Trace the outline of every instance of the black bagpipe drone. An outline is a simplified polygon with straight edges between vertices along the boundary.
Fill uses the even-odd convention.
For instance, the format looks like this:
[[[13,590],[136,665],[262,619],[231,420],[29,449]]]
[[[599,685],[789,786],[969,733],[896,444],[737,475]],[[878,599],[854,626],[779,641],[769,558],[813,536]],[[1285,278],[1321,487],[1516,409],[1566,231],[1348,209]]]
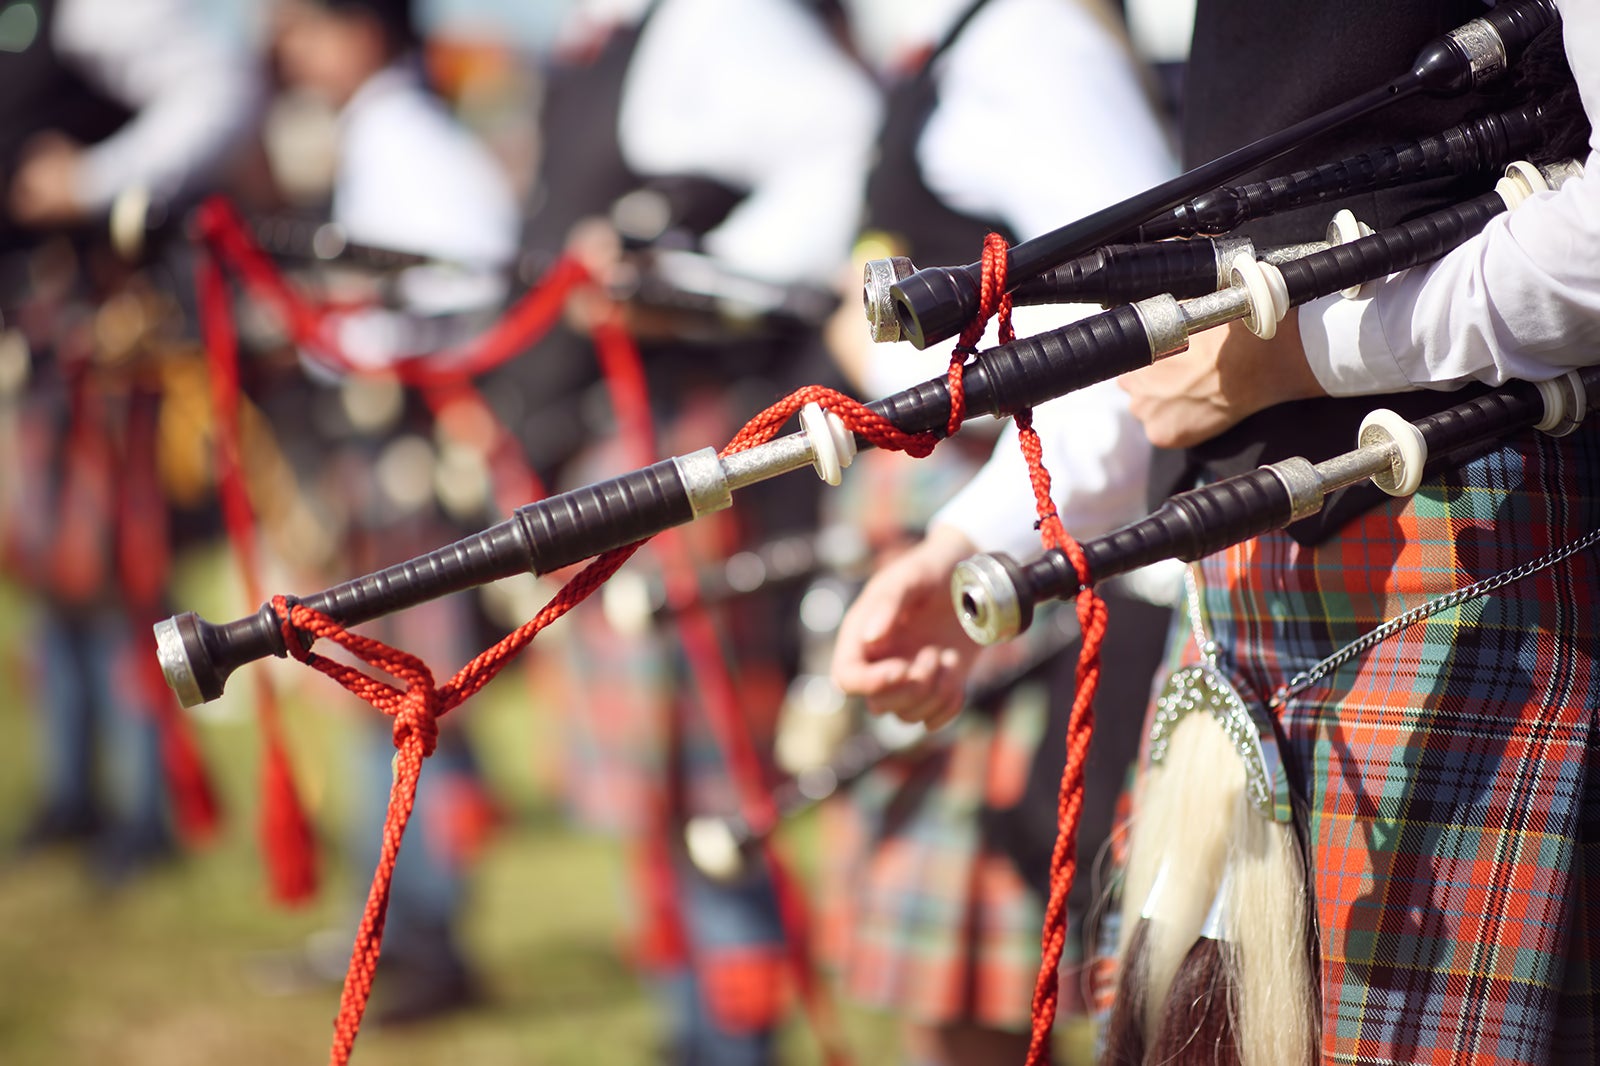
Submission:
[[[710,447],[521,507],[511,519],[425,555],[303,598],[302,604],[346,624],[357,624],[444,595],[524,572],[549,573],[732,505],[735,490],[810,465],[833,480],[857,447],[867,445],[821,413],[803,417],[804,430],[722,458]],[[991,349],[969,363],[964,376],[967,417],[1010,414],[1183,351],[1191,333],[1235,320],[1269,332],[1289,307],[1431,261],[1470,237],[1508,204],[1502,193],[1492,192],[1380,232],[1287,261],[1280,267],[1240,258],[1231,266],[1232,285],[1185,301],[1163,294],[1118,307],[1055,331]],[[233,668],[286,650],[275,614],[264,612],[217,626],[186,613],[165,621],[159,630],[168,678],[186,706],[216,698]],[[948,382],[939,377],[866,406],[905,434],[940,432],[950,416]],[[1527,193],[1576,172],[1572,167],[1549,173],[1526,167],[1504,182]]]
[[[1557,15],[1549,0],[1507,3],[1423,48],[1411,70],[1387,84],[1119,204],[1010,250],[1008,276],[1023,301],[1092,300],[1116,305],[1070,326],[980,352],[964,367],[964,417],[1013,414],[1184,350],[1191,333],[1237,319],[1267,337],[1289,308],[1434,260],[1467,240],[1495,216],[1537,191],[1559,186],[1577,167],[1513,165],[1495,190],[1373,234],[1344,218],[1323,242],[1255,253],[1255,248],[1219,235],[1245,217],[1446,172],[1487,172],[1505,166],[1537,138],[1538,105],[1501,112],[1426,139],[1248,187],[1221,184],[1323,132],[1410,96],[1460,93],[1501,73]],[[355,625],[446,594],[526,572],[550,573],[732,505],[740,488],[807,466],[834,484],[858,447],[871,446],[879,435],[850,430],[838,415],[812,403],[800,411],[801,430],[734,453],[705,448],[522,507],[506,521],[416,558],[300,598],[295,602],[342,625]],[[1381,415],[1371,420],[1356,451],[1319,462],[1297,458],[1173,498],[1152,516],[1082,545],[1093,581],[1163,558],[1193,559],[1314,512],[1332,489],[1374,476],[1394,492],[1413,491],[1425,463],[1532,426],[1556,432],[1581,420],[1600,371],[1585,371],[1545,385],[1514,385],[1412,423]],[[218,625],[186,612],[156,625],[161,666],[185,705],[217,698],[234,669],[308,642],[270,603],[254,614]],[[978,268],[944,267],[914,272],[893,262],[869,266],[864,295],[876,335],[924,346],[953,335],[977,310]],[[968,561],[956,579],[955,604],[970,633],[990,641],[1018,632],[1039,601],[1073,595],[1085,582],[1059,552],[1025,565],[998,557]],[[942,376],[867,405],[865,411],[902,434],[945,435],[953,404],[948,380]],[[1268,766],[1265,808],[1280,816],[1287,805]],[[1119,237],[1145,243],[1096,247]],[[1158,240],[1216,232],[1204,239]]]

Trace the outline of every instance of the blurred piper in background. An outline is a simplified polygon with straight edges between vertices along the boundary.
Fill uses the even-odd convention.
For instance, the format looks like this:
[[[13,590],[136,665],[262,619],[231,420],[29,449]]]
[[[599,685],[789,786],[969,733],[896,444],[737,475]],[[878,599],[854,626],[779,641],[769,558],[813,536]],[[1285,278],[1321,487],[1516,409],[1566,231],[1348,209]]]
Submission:
[[[111,253],[107,221],[120,197],[176,207],[205,188],[251,127],[262,88],[260,65],[248,47],[189,0],[32,0],[6,8],[7,40],[0,56],[0,165],[5,197],[0,207],[0,330],[17,452],[8,458],[0,516],[7,571],[36,596],[39,804],[23,837],[24,846],[93,838],[97,872],[114,881],[169,853],[172,841],[163,787],[163,729],[179,728],[167,694],[148,683],[149,623],[165,609],[166,510],[154,464],[162,385],[159,354],[174,342],[173,287],[156,280],[159,264],[140,272]]]

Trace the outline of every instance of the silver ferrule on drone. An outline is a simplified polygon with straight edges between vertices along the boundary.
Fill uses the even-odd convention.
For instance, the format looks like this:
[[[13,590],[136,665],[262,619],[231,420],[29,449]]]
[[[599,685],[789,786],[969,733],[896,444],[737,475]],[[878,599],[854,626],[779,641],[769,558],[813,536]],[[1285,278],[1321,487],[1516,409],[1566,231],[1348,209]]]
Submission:
[[[158,661],[169,686],[183,707],[193,707],[206,700],[194,672],[175,617],[162,620],[153,626]]]
[[[1499,76],[1507,67],[1507,52],[1504,42],[1496,29],[1487,21],[1481,18],[1470,21],[1446,34],[1468,57],[1472,85],[1478,86]]]
[[[1251,295],[1241,286],[1229,286],[1212,293],[1181,301],[1168,294],[1157,295],[1137,302],[1132,305],[1144,328],[1150,347],[1152,362],[1187,350],[1190,336],[1205,329],[1245,317],[1251,309]]]
[[[863,305],[872,341],[879,343],[892,343],[903,339],[900,323],[891,294],[892,287],[915,272],[914,264],[907,257],[892,257],[869,260],[863,269]]]
[[[975,643],[987,646],[1011,639],[1024,630],[1031,619],[1031,604],[1025,608],[1012,575],[995,555],[980,554],[961,561],[952,574],[951,593],[961,626]]]
[[[681,480],[693,514],[697,518],[732,506],[732,485],[723,461],[713,448],[708,447],[688,454],[672,457],[672,462]]]

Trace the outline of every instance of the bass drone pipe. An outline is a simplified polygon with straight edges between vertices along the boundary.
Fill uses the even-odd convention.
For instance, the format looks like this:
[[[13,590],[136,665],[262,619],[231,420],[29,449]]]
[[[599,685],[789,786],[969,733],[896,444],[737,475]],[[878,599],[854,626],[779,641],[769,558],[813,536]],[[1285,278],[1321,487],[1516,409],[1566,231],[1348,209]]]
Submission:
[[[1164,293],[1179,298],[1192,298],[1227,286],[1231,265],[1239,253],[1256,255],[1250,239],[1220,237],[1245,221],[1347,195],[1450,175],[1486,172],[1505,165],[1538,142],[1540,118],[1548,105],[1534,103],[1513,109],[1484,115],[1435,135],[1259,182],[1214,189],[1139,227],[1139,244],[1108,244],[1024,281],[1012,290],[1013,304],[1021,306],[1069,302],[1117,304]],[[917,269],[907,257],[872,260],[864,266],[863,302],[872,341],[900,341],[901,331],[890,289]],[[1259,257],[1274,266],[1326,248],[1324,241],[1270,249]],[[1205,234],[1198,240],[1170,240]]]
[[[1315,464],[1297,456],[1170,497],[1152,515],[1082,544],[1091,584],[1159,560],[1174,558],[1191,562],[1318,512],[1329,493],[1369,478],[1391,496],[1408,496],[1416,491],[1430,457],[1439,459],[1529,426],[1558,436],[1572,431],[1588,413],[1588,395],[1600,395],[1600,366],[1536,384],[1518,382],[1410,423],[1387,409],[1372,412],[1360,426],[1357,449]],[[986,645],[1010,639],[1029,627],[1036,605],[1048,600],[1070,598],[1086,587],[1064,551],[1052,550],[1024,565],[1001,553],[975,556],[959,564],[952,579],[952,598],[962,626],[975,642]]]
[[[524,506],[502,523],[424,555],[305,597],[303,605],[351,626],[445,595],[529,571],[540,575],[638,541],[731,505],[734,490],[809,465],[832,484],[862,443],[814,404],[801,413],[802,431],[723,458],[708,448]],[[1230,290],[1182,303],[1165,296],[1103,313],[1049,334],[992,349],[968,364],[963,379],[966,417],[1009,415],[1149,362],[1160,355],[1182,350],[1189,332],[1242,317],[1252,328],[1269,335],[1288,305],[1358,284],[1440,255],[1507,205],[1500,195],[1491,195],[1287,264],[1281,270],[1241,259],[1235,266],[1241,282]],[[170,685],[185,706],[216,699],[232,671],[244,663],[287,653],[279,620],[269,604],[253,615],[216,625],[186,611],[155,626],[160,662]],[[906,433],[944,433],[950,414],[948,381],[942,376],[870,404],[869,409]],[[1540,175],[1527,167],[1519,184],[1508,179],[1501,184],[1521,189]]]
[[[1441,177],[1485,173],[1502,168],[1538,144],[1541,120],[1549,105],[1541,101],[1500,112],[1485,114],[1431,136],[1354,155],[1338,161],[1257,182],[1220,187],[1188,201],[1141,225],[1137,232],[1141,242],[1226,234],[1248,221],[1358,193],[1390,188]]]
[[[1010,248],[1007,276],[1013,287],[1088,250],[1133,232],[1150,218],[1285,153],[1312,138],[1399,101],[1425,94],[1440,97],[1459,95],[1500,76],[1536,35],[1559,20],[1552,0],[1513,0],[1427,44],[1419,53],[1410,71],[1391,81],[1093,214]],[[926,268],[892,281],[888,297],[902,338],[920,349],[955,335],[978,313],[981,264]],[[874,287],[896,276],[892,266],[869,273],[868,306],[883,300]]]

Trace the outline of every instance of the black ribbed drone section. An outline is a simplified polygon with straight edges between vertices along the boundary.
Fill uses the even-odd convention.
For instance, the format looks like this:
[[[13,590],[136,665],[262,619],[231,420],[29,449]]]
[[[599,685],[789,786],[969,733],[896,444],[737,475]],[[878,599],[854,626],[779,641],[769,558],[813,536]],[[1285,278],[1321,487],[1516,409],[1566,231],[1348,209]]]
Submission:
[[[1500,168],[1527,151],[1538,139],[1538,103],[1482,116],[1435,135],[1267,180],[1212,190],[1139,227],[1139,236],[1146,241],[1228,232],[1250,220],[1362,192],[1390,188],[1443,176],[1489,172]]]
[[[1152,515],[1082,544],[1092,579],[1097,582],[1172,557],[1191,562],[1259,534],[1288,525],[1293,510],[1288,490],[1271,470],[1263,468],[1170,497]],[[1018,568],[1012,575],[1025,616],[1043,601],[1074,597],[1082,586],[1068,556],[1056,549]]]
[[[1108,245],[1050,270],[1018,286],[1013,292],[1013,303],[1019,306],[1076,302],[1110,304],[1125,303],[1164,293],[1180,298],[1203,295],[1217,289],[1217,271],[1214,242],[1203,240]]]
[[[348,627],[452,593],[524,572],[547,573],[692,520],[694,509],[674,463],[669,460],[525,506],[504,522],[423,555],[299,599],[302,604]],[[226,678],[241,664],[287,653],[280,622],[269,604],[255,614],[216,626],[187,613],[176,620],[192,672],[205,700],[221,695]]]
[[[968,416],[1012,414],[1150,363],[1150,344],[1138,315],[1131,306],[1121,306],[1050,332],[986,350],[968,365],[963,379]],[[949,417],[949,394],[944,378],[929,381],[867,405],[907,433],[942,432]]]
[[[1287,286],[1291,304],[1296,305],[1436,259],[1478,233],[1491,218],[1507,209],[1499,194],[1490,193],[1285,264],[1279,267]]]

